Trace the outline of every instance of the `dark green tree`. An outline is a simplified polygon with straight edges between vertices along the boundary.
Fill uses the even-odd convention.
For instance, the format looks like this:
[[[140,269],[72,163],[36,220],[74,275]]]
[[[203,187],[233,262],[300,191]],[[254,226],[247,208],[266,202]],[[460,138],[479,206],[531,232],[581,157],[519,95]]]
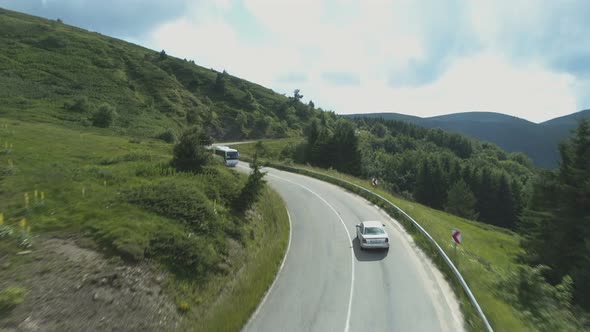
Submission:
[[[431,177],[431,172],[430,165],[428,159],[422,159],[419,166],[416,178],[416,183],[414,192],[414,196],[418,202],[428,205],[432,204],[432,197],[431,190],[432,186]]]
[[[303,95],[300,94],[300,89],[296,89],[295,91],[294,89],[294,97],[293,95],[294,100],[298,102],[299,101],[303,98]]]
[[[166,54],[165,50],[162,50],[159,54],[159,59],[161,60],[165,60],[167,58],[167,54]]]
[[[312,146],[315,144],[319,136],[320,128],[319,129],[320,125],[319,123],[315,118],[310,124],[308,128],[307,139],[308,144]]]
[[[507,174],[501,174],[498,180],[497,188],[494,194],[495,195],[494,200],[495,207],[493,215],[493,223],[498,226],[506,228],[514,229],[516,225],[516,206],[514,197]]]
[[[580,121],[572,137],[560,145],[561,164],[559,170],[555,172],[543,172],[533,185],[534,190],[520,225],[520,231],[524,237],[523,246],[526,251],[525,259],[532,264],[543,264],[552,268],[546,275],[551,283],[557,283],[564,275],[570,275],[574,283],[574,301],[590,310],[590,126],[587,120]]]
[[[445,205],[445,210],[448,212],[464,218],[471,219],[477,219],[477,215],[475,211],[476,198],[467,185],[463,180],[459,180],[459,181],[452,185],[448,192],[447,197],[447,201]]]
[[[226,90],[227,81],[229,80],[229,75],[224,69],[223,72],[217,74],[215,84],[215,90],[219,93],[224,94]]]
[[[201,172],[203,166],[205,166],[210,157],[210,152],[206,150],[205,146],[212,144],[212,141],[210,137],[198,127],[192,127],[183,132],[178,143],[174,146],[172,164],[177,170],[181,171],[197,173]]]
[[[345,120],[341,120],[337,122],[332,139],[332,146],[334,149],[334,158],[331,165],[338,170],[353,175],[359,175],[361,170],[361,155],[358,149],[358,139],[355,132],[355,128],[351,122]]]
[[[371,129],[371,133],[376,136],[380,138],[384,138],[387,134],[387,128],[381,123],[376,123]]]
[[[477,204],[476,209],[479,214],[479,218],[483,221],[488,222],[494,220],[495,215],[494,215],[496,207],[495,202],[495,188],[492,176],[492,170],[486,167],[478,174],[475,185],[476,189],[475,192],[477,200]]]
[[[245,185],[240,192],[240,193],[233,203],[234,210],[238,213],[243,214],[255,204],[261,195],[265,182],[263,178],[266,173],[261,171],[258,162],[258,152],[261,146],[262,145],[257,144],[253,160],[250,165],[252,171]]]

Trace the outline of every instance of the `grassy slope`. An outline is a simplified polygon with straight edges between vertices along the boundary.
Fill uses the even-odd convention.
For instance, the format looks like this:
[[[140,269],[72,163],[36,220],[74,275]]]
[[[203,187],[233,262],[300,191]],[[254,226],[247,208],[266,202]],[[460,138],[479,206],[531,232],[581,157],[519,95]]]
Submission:
[[[257,209],[264,220],[258,223],[258,227],[253,227],[257,241],[253,243],[246,259],[249,263],[239,273],[239,277],[228,286],[229,290],[220,295],[216,306],[210,309],[203,321],[195,330],[202,331],[225,331],[238,330],[247,321],[258,305],[262,295],[273,281],[287,246],[289,229],[287,212],[279,195],[268,188],[264,195],[257,205]]]
[[[432,209],[423,205],[396,197],[382,190],[371,187],[369,180],[358,179],[335,171],[306,166],[298,165],[300,167],[346,180],[373,191],[387,198],[411,216],[423,226],[439,244],[451,258],[463,275],[495,330],[500,331],[532,331],[530,324],[521,318],[515,308],[501,299],[498,295],[497,281],[508,272],[516,268],[516,256],[520,251],[518,236],[510,231],[485,224],[457,217],[444,212]],[[463,245],[458,247],[456,257],[450,237],[451,229],[458,229],[462,231]],[[275,159],[279,154],[282,146],[286,144],[284,140],[273,143],[267,142],[263,143],[274,153],[269,156]],[[254,148],[254,143],[236,146],[241,154],[247,157],[252,155]]]
[[[125,190],[140,184],[152,183],[162,180],[187,183],[199,188],[207,178],[172,173],[162,176],[154,165],[170,160],[171,145],[154,140],[135,141],[128,138],[111,136],[111,130],[87,130],[82,132],[48,124],[35,124],[0,118],[0,212],[4,217],[4,223],[18,229],[18,223],[25,218],[33,236],[54,234],[78,236],[84,234],[105,247],[111,254],[127,256],[149,246],[149,240],[165,230],[183,236],[188,232],[182,223],[142,209],[125,201]],[[252,214],[244,220],[243,233],[247,235],[239,242],[234,240],[224,259],[228,267],[225,273],[217,273],[205,281],[170,277],[168,290],[174,294],[178,303],[185,302],[189,307],[187,325],[205,326],[207,330],[238,330],[246,320],[273,279],[285,249],[289,231],[286,210],[277,194],[268,189]],[[8,243],[9,239],[0,239],[3,254],[18,250]],[[221,166],[217,166],[218,171],[231,177],[239,177]],[[24,192],[29,194],[29,208],[25,207]],[[12,261],[15,265],[24,256],[14,256]],[[10,168],[16,173],[5,173]],[[41,202],[41,191],[45,198]]]
[[[0,8],[0,105],[0,116],[79,127],[90,124],[93,113],[101,103],[108,103],[116,107],[118,116],[113,126],[122,134],[153,137],[168,129],[178,130],[187,125],[198,124],[208,128],[215,137],[229,139],[252,137],[276,137],[299,133],[305,121],[317,111],[303,107],[295,113],[277,116],[277,109],[289,102],[288,98],[261,86],[233,76],[227,76],[224,92],[215,87],[217,72],[171,56],[161,57],[159,53],[149,49],[61,23],[5,10]],[[87,97],[89,107],[84,110],[69,110],[63,107],[80,97]],[[254,100],[247,100],[247,93],[252,93]]]
[[[296,145],[304,140],[301,138],[297,137],[295,138],[287,138],[281,139],[263,140],[261,141],[263,145],[263,151],[261,151],[259,156],[260,158],[273,159],[275,160],[280,158],[280,155],[285,146],[291,144]],[[234,146],[234,148],[238,149],[240,153],[245,156],[253,156],[255,151],[255,143],[247,143]]]

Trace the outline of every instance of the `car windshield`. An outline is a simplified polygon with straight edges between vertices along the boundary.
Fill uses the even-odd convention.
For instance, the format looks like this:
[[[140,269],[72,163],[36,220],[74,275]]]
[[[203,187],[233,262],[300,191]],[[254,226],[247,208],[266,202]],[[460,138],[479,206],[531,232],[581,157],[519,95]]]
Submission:
[[[227,152],[226,155],[227,157],[225,158],[230,160],[233,159],[238,159],[238,152]]]
[[[376,227],[366,227],[365,230],[365,234],[373,235],[384,234],[384,230],[382,228]]]

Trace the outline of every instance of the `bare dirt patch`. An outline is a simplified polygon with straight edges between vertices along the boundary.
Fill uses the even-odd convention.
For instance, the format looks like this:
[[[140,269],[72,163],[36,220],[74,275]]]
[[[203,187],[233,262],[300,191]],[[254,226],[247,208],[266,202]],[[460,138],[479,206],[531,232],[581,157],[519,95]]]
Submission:
[[[0,289],[12,286],[22,287],[27,290],[24,302],[8,312],[0,313],[0,331],[174,331],[180,326],[182,318],[178,313],[173,300],[163,290],[164,275],[151,268],[146,264],[126,265],[117,260],[109,260],[98,252],[78,246],[72,239],[36,239],[32,252],[18,256],[0,256]]]

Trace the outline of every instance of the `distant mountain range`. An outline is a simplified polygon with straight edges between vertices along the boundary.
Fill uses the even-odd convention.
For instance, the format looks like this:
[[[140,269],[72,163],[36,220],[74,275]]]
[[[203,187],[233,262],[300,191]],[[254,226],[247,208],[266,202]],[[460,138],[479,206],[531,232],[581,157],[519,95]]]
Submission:
[[[429,128],[438,128],[463,134],[479,140],[491,142],[510,152],[522,152],[531,158],[537,167],[548,168],[557,168],[559,157],[558,146],[559,142],[570,136],[571,132],[576,126],[577,122],[580,118],[585,117],[590,120],[590,109],[575,113],[538,124],[516,117],[498,113],[488,112],[466,112],[425,118],[395,113],[374,113],[345,115],[345,117],[376,117],[391,120],[403,121]]]

